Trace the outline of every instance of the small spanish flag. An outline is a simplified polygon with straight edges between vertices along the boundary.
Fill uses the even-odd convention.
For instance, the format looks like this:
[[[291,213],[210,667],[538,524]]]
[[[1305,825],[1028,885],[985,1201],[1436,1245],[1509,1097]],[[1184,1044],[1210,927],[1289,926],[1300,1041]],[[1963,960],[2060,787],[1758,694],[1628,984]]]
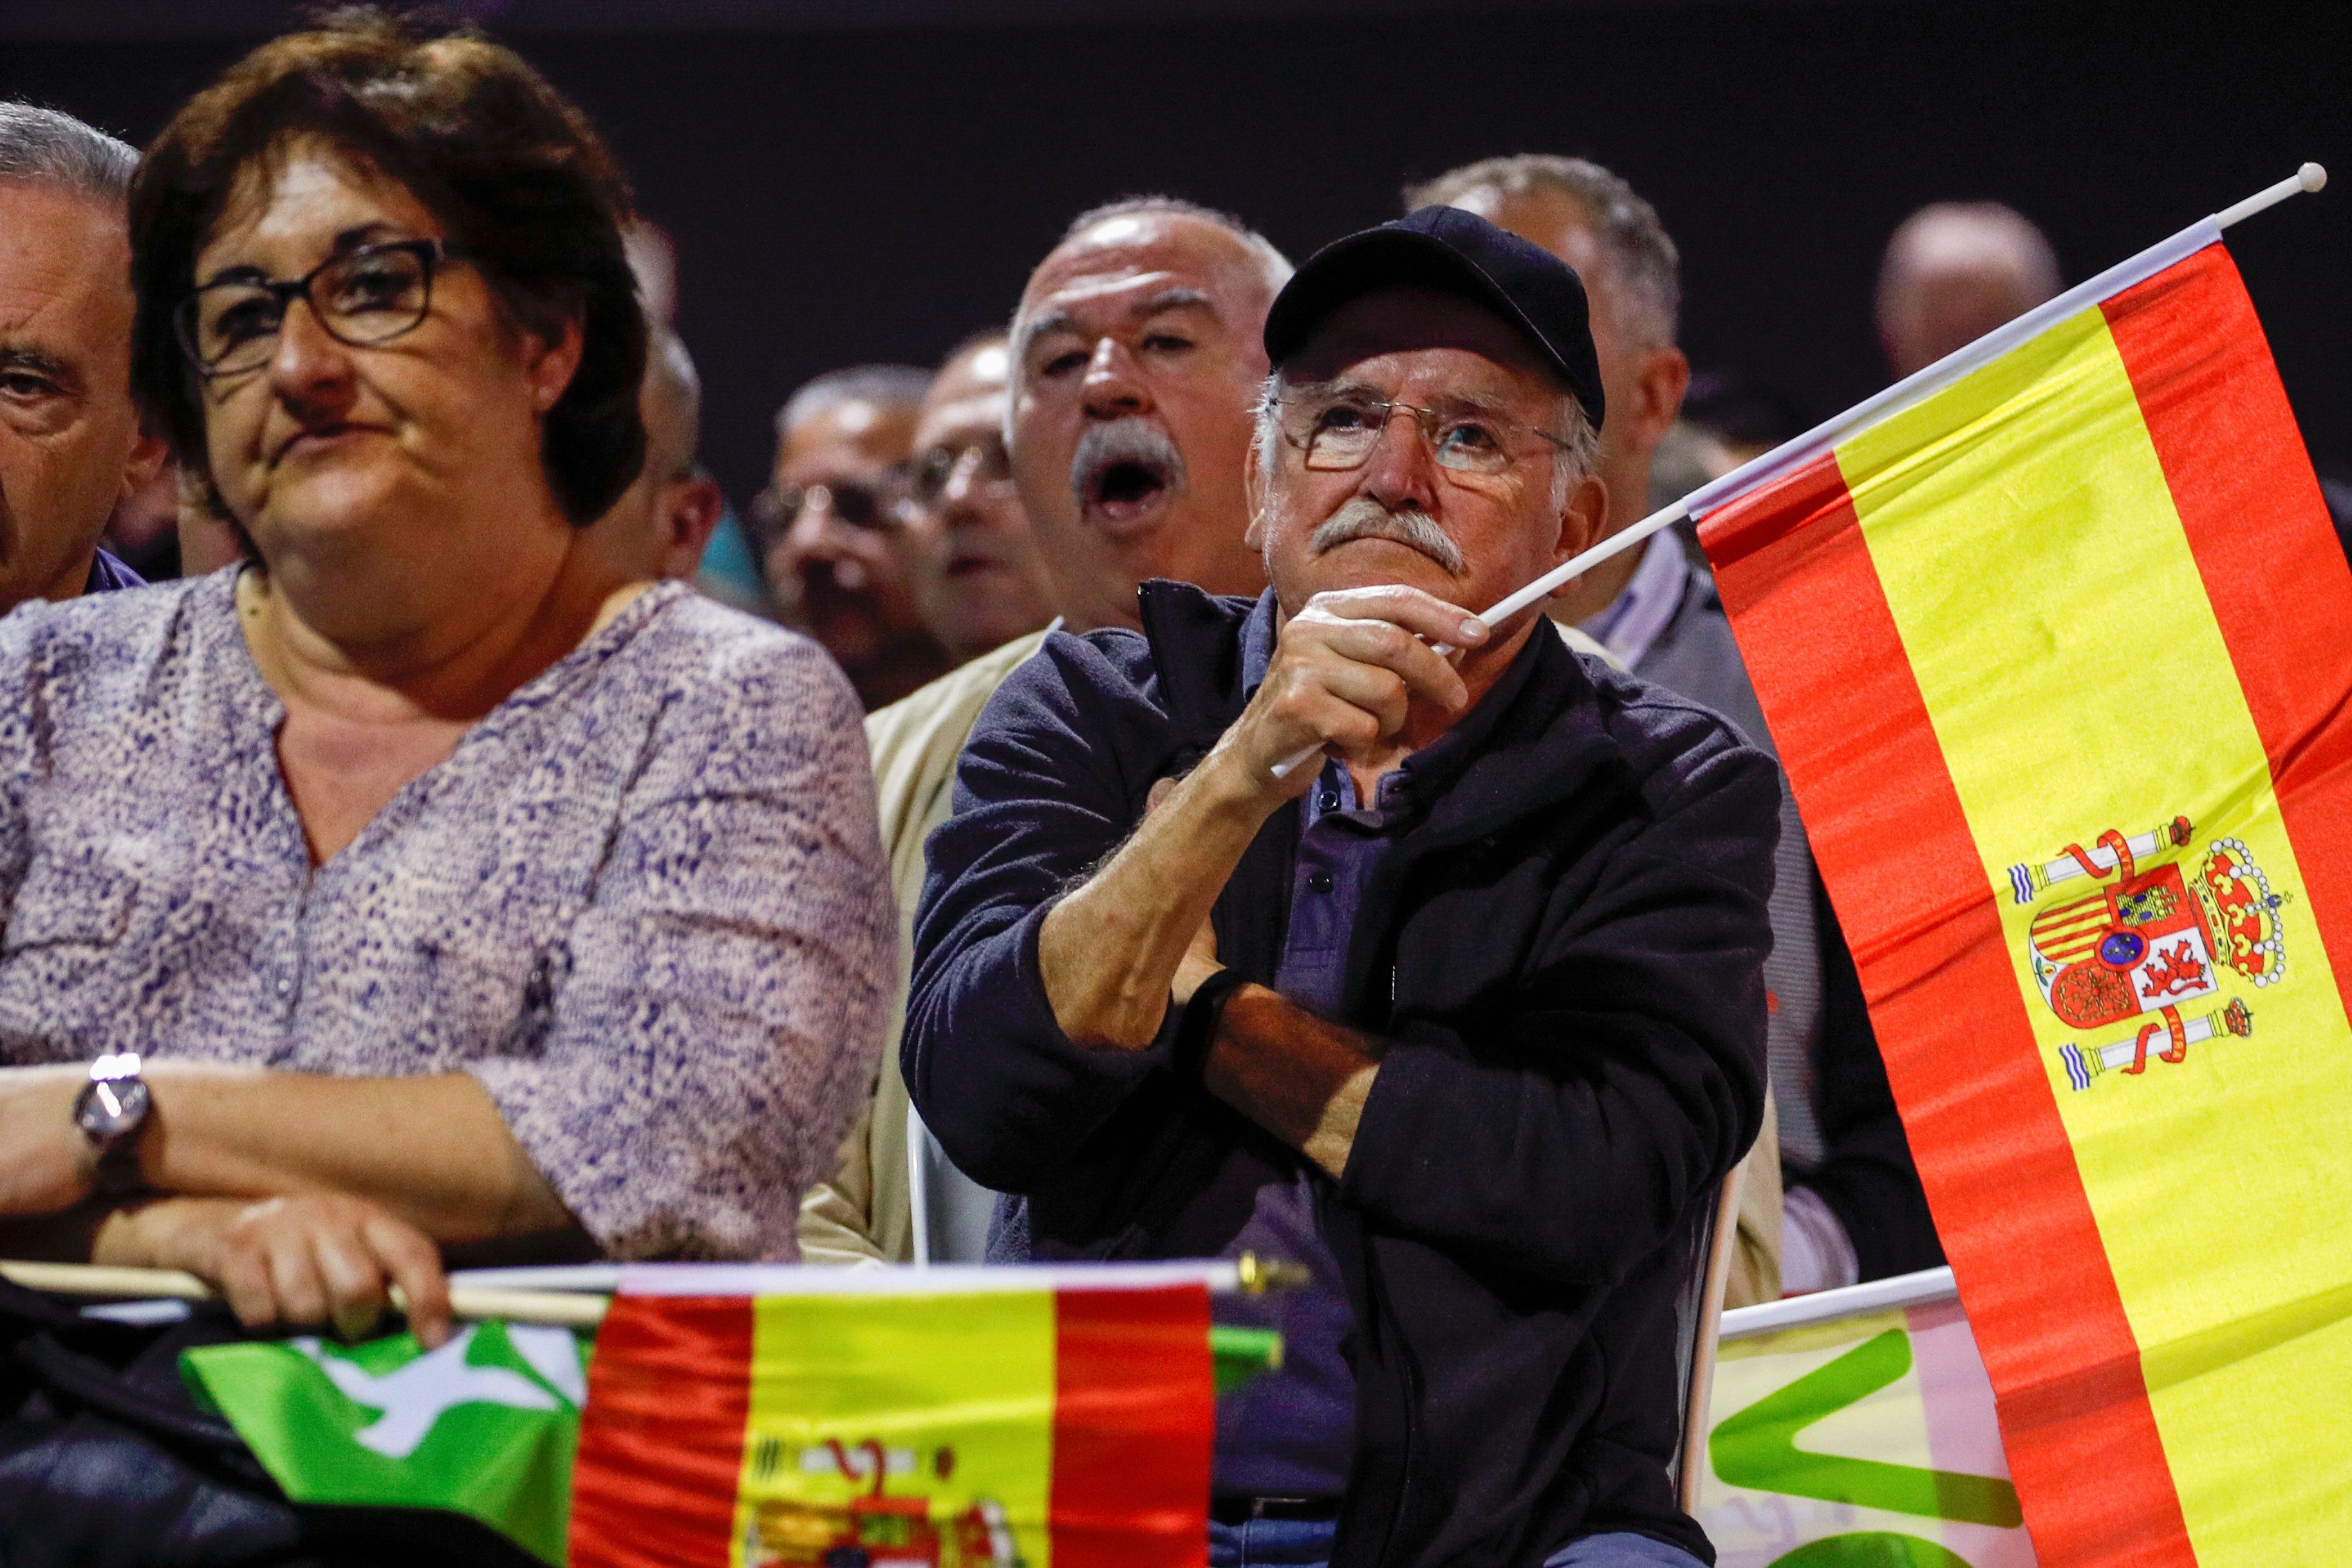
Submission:
[[[2352,1098],[2341,1086],[2352,1048],[2352,584],[2252,304],[2210,220],[2065,297],[1911,387],[1691,499],[1693,514],[1863,979],[1899,1108],[1994,1389],[2015,1485],[2042,1563],[2271,1567],[2352,1556]]]
[[[793,1294],[694,1293],[694,1281],[671,1269],[657,1293],[633,1292],[625,1279],[598,1334],[573,1475],[569,1560],[574,1568],[1184,1568],[1204,1563],[1213,1410],[1207,1293],[1200,1282],[1054,1288],[1050,1270],[932,1270],[899,1280],[841,1270],[840,1290],[816,1271],[780,1270]]]

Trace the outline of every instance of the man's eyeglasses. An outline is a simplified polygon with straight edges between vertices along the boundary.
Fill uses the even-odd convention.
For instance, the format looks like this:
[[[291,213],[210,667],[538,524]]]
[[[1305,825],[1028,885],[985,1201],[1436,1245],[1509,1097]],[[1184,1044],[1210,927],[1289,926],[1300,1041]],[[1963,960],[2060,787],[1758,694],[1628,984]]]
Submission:
[[[1009,482],[1011,476],[1008,452],[1001,437],[991,435],[957,446],[943,444],[932,447],[915,458],[908,483],[912,500],[926,510],[938,508],[959,472],[967,472],[967,483],[974,487]]]
[[[275,356],[286,310],[298,297],[305,300],[322,329],[336,341],[357,347],[381,343],[414,330],[429,314],[433,279],[439,266],[464,258],[460,249],[436,238],[372,244],[332,258],[297,280],[226,279],[204,286],[181,301],[173,317],[177,335],[203,375],[217,377],[259,370]]]
[[[1306,454],[1306,467],[1318,471],[1347,471],[1361,467],[1370,458],[1390,423],[1399,413],[1412,415],[1438,465],[1455,471],[1486,474],[1501,472],[1529,449],[1524,436],[1538,437],[1565,450],[1570,440],[1485,409],[1470,406],[1439,410],[1353,394],[1296,395],[1280,400],[1277,422],[1285,440]]]
[[[809,508],[821,509],[848,526],[865,531],[886,531],[900,527],[907,491],[903,479],[892,479],[877,485],[846,479],[836,483],[783,487],[761,491],[753,503],[753,522],[771,542],[786,535]]]

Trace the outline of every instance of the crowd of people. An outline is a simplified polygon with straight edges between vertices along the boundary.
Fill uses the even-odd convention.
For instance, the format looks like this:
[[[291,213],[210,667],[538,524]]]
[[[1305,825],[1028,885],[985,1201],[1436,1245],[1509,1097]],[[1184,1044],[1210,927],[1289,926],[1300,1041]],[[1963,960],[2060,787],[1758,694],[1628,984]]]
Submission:
[[[264,45],[186,103],[143,154],[58,111],[0,103],[0,1251],[188,1269],[217,1285],[251,1326],[368,1326],[397,1284],[420,1339],[447,1335],[446,1268],[464,1260],[740,1258],[839,1265],[1276,1255],[1306,1265],[1306,1286],[1231,1309],[1284,1331],[1288,1359],[1219,1407],[1213,1561],[1689,1564],[1708,1547],[1675,1502],[1676,1300],[1717,1190],[1742,1170],[1733,1305],[1932,1267],[1941,1258],[1853,971],[1703,557],[1671,531],[1591,570],[1536,612],[1486,625],[1480,612],[1550,567],[1797,431],[1769,394],[1692,369],[1677,343],[1678,254],[1651,203],[1591,161],[1529,153],[1476,162],[1402,194],[1405,216],[1293,262],[1239,218],[1169,196],[1120,197],[1076,216],[997,324],[925,369],[876,363],[819,375],[782,403],[770,484],[737,512],[697,460],[701,388],[675,322],[676,272],[593,127],[514,54],[482,37],[361,12]],[[1907,374],[2058,290],[2048,243],[2005,206],[1938,205],[1891,241],[1876,303],[1890,372]]]

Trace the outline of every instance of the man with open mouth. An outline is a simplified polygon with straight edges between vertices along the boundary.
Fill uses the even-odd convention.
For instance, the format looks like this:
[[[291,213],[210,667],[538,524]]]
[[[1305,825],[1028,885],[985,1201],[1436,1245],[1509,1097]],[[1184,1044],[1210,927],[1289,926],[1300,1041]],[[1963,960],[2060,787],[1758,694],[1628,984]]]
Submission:
[[[1066,625],[1072,630],[1139,625],[1135,589],[1150,577],[1185,581],[1219,593],[1255,593],[1263,584],[1262,566],[1244,538],[1248,518],[1242,477],[1255,387],[1266,369],[1259,337],[1267,307],[1291,270],[1278,251],[1228,216],[1164,197],[1115,202],[1081,216],[1033,274],[1013,324],[1012,451],[1014,479],[1044,544]]]
[[[1176,579],[1223,593],[1256,594],[1265,583],[1260,559],[1248,542],[1244,468],[1252,432],[1251,408],[1266,367],[1261,339],[1267,308],[1292,269],[1281,252],[1234,217],[1170,197],[1117,200],[1079,216],[1036,269],[1018,308],[1010,342],[1011,408],[1003,422],[1011,478],[1048,574],[1056,626],[1070,629],[1139,626],[1138,588],[1147,578]],[[923,841],[949,815],[957,761],[971,729],[999,684],[1045,641],[1044,630],[1007,641],[867,719],[884,841],[900,902],[905,956],[925,872]],[[851,1138],[835,1179],[813,1188],[801,1207],[802,1257],[814,1262],[907,1261],[916,1254],[916,1181],[909,1175],[908,1098],[897,1065],[896,1022],[867,1116]],[[977,1261],[993,1196],[961,1175],[925,1135],[918,1151],[930,1258]]]

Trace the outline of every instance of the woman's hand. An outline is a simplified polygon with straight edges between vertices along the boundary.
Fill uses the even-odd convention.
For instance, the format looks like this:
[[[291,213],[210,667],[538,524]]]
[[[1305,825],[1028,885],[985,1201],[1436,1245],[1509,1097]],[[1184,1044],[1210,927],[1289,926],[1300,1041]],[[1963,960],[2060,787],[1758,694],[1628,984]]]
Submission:
[[[118,1214],[101,1228],[92,1253],[94,1262],[179,1269],[195,1274],[221,1290],[246,1328],[329,1327],[347,1340],[362,1336],[380,1321],[394,1284],[404,1293],[410,1329],[428,1350],[447,1341],[451,1321],[447,1284],[437,1249],[425,1233],[367,1200],[341,1194],[326,1193],[261,1200],[167,1198]]]

